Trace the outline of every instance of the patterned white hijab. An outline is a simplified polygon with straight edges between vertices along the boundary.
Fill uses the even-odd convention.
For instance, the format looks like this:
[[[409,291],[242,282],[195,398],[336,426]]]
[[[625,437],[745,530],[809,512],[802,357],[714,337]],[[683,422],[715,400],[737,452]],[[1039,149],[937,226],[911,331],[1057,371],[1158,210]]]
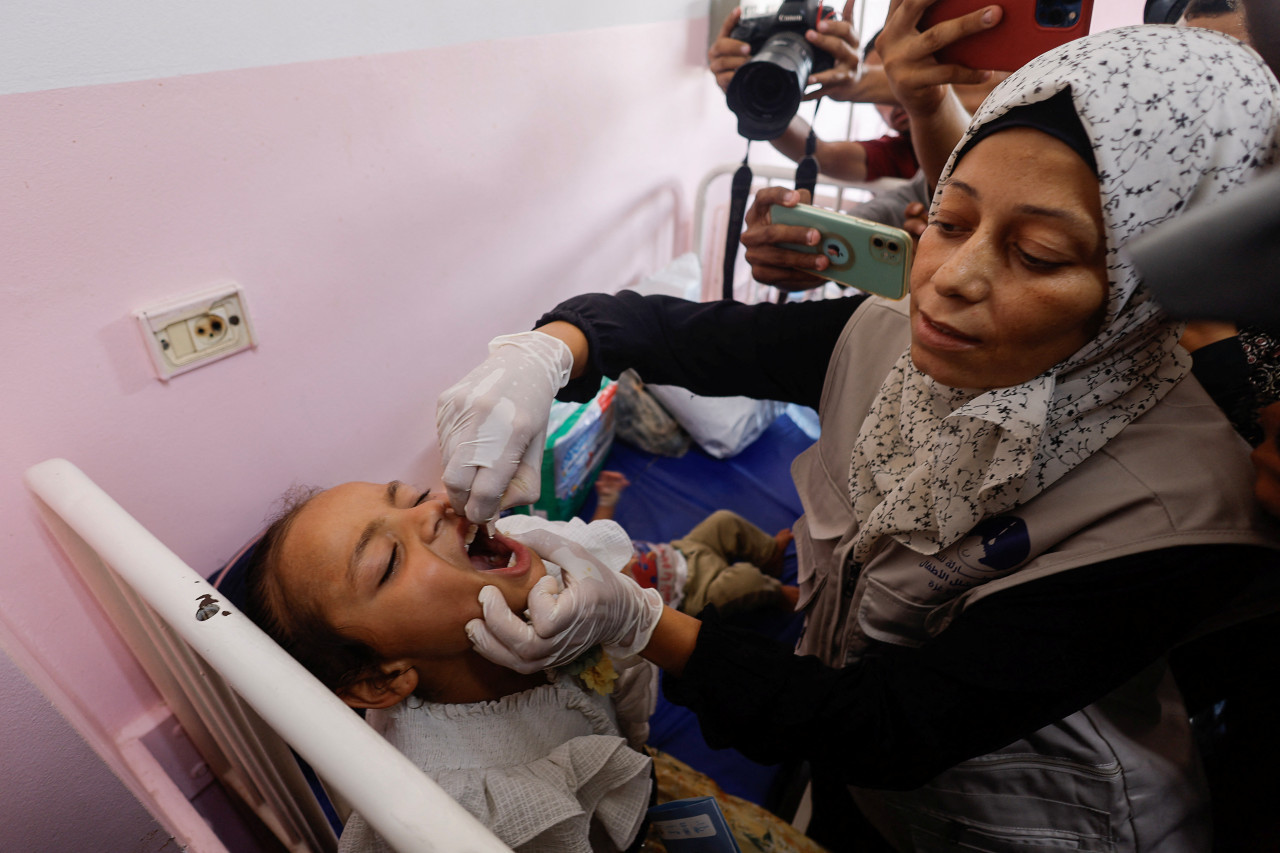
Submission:
[[[941,385],[914,368],[908,350],[891,370],[859,434],[851,459],[849,489],[859,527],[852,556],[864,563],[885,535],[922,554],[933,554],[957,541],[979,521],[1028,501],[1094,453],[1170,391],[1190,371],[1190,358],[1176,345],[1182,326],[1170,323],[1139,280],[1123,249],[1128,241],[1183,211],[1208,202],[1251,179],[1277,158],[1280,86],[1258,55],[1233,38],[1205,30],[1164,25],[1119,28],[1083,38],[1038,57],[999,85],[980,107],[957,151],[962,151],[976,129],[1016,107],[1041,102],[1068,88],[1098,164],[1110,296],[1100,333],[1068,359],[1024,384],[975,394]],[[942,178],[956,168],[954,151]]]

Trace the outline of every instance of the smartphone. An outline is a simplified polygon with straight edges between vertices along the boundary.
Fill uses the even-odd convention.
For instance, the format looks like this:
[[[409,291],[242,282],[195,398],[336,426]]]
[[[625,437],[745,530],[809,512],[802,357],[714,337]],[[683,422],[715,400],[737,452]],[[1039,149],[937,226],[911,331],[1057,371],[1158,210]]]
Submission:
[[[997,4],[1003,8],[1003,18],[994,28],[965,37],[935,52],[938,62],[960,64],[971,68],[983,70],[1014,71],[1033,58],[1051,49],[1088,34],[1094,0],[938,0],[925,10],[918,27],[922,32],[940,22],[954,18]]]
[[[774,204],[769,215],[774,224],[794,225],[816,228],[821,236],[817,246],[783,243],[781,247],[801,252],[825,254],[831,262],[824,271],[805,270],[816,275],[838,283],[894,300],[902,299],[907,293],[913,248],[912,239],[906,231],[879,223],[804,204],[798,204],[790,208]]]

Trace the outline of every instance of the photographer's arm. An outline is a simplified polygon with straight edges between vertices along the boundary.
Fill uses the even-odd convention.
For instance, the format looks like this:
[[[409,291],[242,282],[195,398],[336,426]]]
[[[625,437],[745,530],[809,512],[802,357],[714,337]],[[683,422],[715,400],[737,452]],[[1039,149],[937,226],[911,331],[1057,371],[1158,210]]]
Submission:
[[[920,168],[924,171],[930,192],[935,189],[952,151],[962,138],[971,117],[950,87],[945,86],[946,96],[936,110],[919,115],[910,112],[912,144]]]
[[[941,22],[922,33],[917,30],[922,13],[935,0],[892,0],[885,26],[877,41],[877,49],[882,55],[888,80],[897,100],[907,111],[911,124],[913,145],[921,168],[933,190],[949,157],[967,127],[970,115],[951,84],[983,85],[991,81],[993,72],[940,63],[933,56],[935,51],[964,37],[994,27],[1002,18],[1002,8],[991,6],[961,17]]]
[[[864,181],[868,179],[867,166],[867,151],[859,141],[829,142],[817,138],[814,154],[822,174],[834,178],[850,181]],[[811,129],[809,123],[796,116],[782,135],[770,142],[780,152],[797,163],[805,156],[807,140]]]

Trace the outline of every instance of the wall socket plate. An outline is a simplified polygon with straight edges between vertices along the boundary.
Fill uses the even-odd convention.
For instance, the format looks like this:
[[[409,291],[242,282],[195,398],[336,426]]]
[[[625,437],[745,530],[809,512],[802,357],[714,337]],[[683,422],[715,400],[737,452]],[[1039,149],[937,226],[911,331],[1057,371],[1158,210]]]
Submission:
[[[223,284],[190,295],[165,301],[135,312],[154,368],[159,379],[166,381],[172,377],[257,345],[249,318],[243,292],[237,284]]]

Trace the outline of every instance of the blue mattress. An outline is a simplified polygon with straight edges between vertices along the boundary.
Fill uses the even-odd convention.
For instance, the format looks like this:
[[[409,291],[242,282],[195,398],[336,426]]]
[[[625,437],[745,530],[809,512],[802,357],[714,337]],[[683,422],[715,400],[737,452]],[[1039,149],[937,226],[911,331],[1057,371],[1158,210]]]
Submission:
[[[814,440],[784,413],[749,447],[729,459],[716,459],[695,447],[680,458],[659,457],[615,440],[603,468],[622,472],[631,483],[619,499],[615,517],[633,539],[664,542],[681,537],[718,508],[732,510],[771,534],[793,525],[803,511],[789,472],[792,460]],[[651,724],[650,744],[678,758],[714,779],[728,793],[768,806],[775,793],[780,768],[756,764],[734,750],[714,750],[707,745],[692,713],[661,698]],[[799,633],[800,616],[757,612],[739,623],[792,645]],[[783,575],[783,583],[796,583],[794,545],[789,550]],[[589,520],[595,508],[595,494],[590,495],[579,514]]]

